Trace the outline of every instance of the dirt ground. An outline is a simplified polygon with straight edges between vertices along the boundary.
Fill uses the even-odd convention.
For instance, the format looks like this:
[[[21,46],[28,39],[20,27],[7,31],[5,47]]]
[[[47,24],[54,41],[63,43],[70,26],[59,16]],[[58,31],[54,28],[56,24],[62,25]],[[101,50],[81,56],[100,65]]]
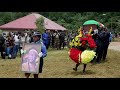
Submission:
[[[111,42],[108,48],[109,49],[115,50],[116,51],[120,51],[120,42]]]

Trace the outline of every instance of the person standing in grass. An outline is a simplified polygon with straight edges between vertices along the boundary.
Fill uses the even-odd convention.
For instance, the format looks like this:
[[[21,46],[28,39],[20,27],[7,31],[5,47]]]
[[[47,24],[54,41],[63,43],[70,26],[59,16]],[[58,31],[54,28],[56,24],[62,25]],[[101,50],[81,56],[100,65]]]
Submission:
[[[12,35],[9,33],[6,39],[5,44],[6,50],[5,50],[8,57],[8,59],[12,59],[12,54],[14,45],[14,41]]]
[[[40,37],[41,39],[41,34],[38,32],[34,32],[33,36],[33,40],[34,42],[32,43],[41,44],[41,50],[39,54],[38,54],[40,58],[39,72],[40,73],[42,73],[43,63],[43,58],[47,56],[47,51],[46,47],[43,43],[42,41],[41,43]],[[31,73],[25,73],[25,77],[28,78],[29,78],[29,77]],[[38,75],[40,74],[34,74],[34,78],[38,78]],[[23,53],[20,54],[25,54],[24,50]]]
[[[110,42],[110,32],[108,32],[107,28],[104,28],[103,31],[104,36],[103,41],[103,54],[102,59],[105,60],[106,60],[107,53]]]
[[[14,59],[18,56],[17,55],[20,45],[20,37],[18,33],[19,32],[17,32],[14,37],[14,44],[13,49],[12,56]]]
[[[48,32],[49,31],[44,30],[46,31],[42,34],[42,38],[43,42],[47,49],[49,48],[50,36]]]
[[[110,41],[109,40],[110,34],[107,30],[106,28],[103,28],[99,29],[99,31],[97,39],[97,48],[96,52],[97,54],[97,58],[96,60],[99,64],[103,58],[104,61],[106,58],[108,48]]]
[[[5,59],[5,41],[4,37],[0,34],[0,50],[2,59]]]
[[[66,36],[64,31],[61,31],[59,38],[60,42],[59,44],[59,48],[60,50],[62,46],[64,50],[65,42],[65,36]]]

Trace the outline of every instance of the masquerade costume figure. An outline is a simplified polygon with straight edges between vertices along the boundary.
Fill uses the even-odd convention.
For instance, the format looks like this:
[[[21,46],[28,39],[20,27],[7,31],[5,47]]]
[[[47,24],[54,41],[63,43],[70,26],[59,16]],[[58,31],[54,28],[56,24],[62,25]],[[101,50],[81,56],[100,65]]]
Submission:
[[[72,41],[71,43],[70,41],[70,46],[69,55],[70,59],[74,61],[76,64],[75,68],[72,69],[76,71],[77,71],[77,68],[80,64],[81,63],[85,64],[84,65],[83,72],[85,72],[86,66],[86,65],[92,61],[95,56],[96,52],[95,54],[94,49],[96,48],[96,44],[93,38],[92,37],[92,33],[91,35],[92,31],[92,26],[88,33],[83,32],[83,31],[80,27],[79,34],[79,35],[75,37]]]

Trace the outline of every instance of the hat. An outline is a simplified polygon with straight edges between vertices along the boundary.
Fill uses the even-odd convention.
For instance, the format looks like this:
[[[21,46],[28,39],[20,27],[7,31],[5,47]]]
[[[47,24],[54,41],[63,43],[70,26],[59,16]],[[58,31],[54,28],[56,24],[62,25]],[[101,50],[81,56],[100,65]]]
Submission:
[[[36,36],[40,36],[42,35],[38,32],[34,32],[33,37]]]

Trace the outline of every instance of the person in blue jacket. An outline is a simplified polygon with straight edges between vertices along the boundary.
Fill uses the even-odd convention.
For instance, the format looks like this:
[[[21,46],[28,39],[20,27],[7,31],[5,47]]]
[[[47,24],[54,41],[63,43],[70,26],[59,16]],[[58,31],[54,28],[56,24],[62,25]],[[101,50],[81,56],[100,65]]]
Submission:
[[[50,36],[48,32],[46,30],[42,35],[42,39],[44,44],[46,47],[47,50],[49,47],[50,40]]]
[[[112,42],[113,36],[111,32],[110,33],[109,42]]]
[[[38,32],[34,32],[33,37],[33,43],[40,44],[42,45],[41,50],[41,52],[39,54],[40,60],[39,73],[42,73],[43,62],[43,58],[47,56],[47,51],[45,45],[44,45],[42,41],[41,43],[40,37],[41,39],[41,34]],[[29,77],[31,73],[25,73],[25,77],[28,78],[29,78]],[[40,74],[34,74],[34,78],[38,78],[38,75]],[[25,53],[24,49],[23,51],[20,52],[24,52],[20,54],[24,54]]]

